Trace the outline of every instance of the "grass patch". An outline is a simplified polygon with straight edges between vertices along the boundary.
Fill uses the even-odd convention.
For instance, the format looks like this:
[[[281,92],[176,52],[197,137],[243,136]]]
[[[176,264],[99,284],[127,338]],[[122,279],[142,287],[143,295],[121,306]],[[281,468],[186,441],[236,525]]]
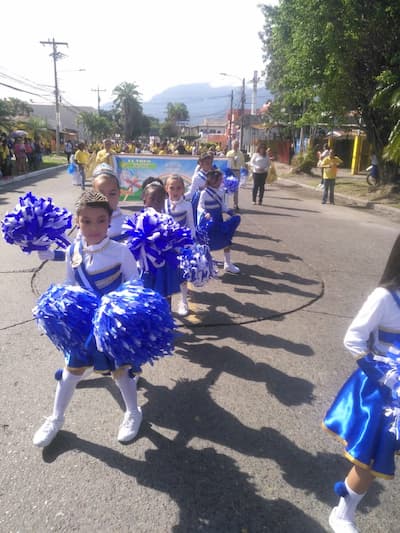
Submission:
[[[43,155],[42,159],[42,163],[40,168],[44,169],[53,167],[65,164],[67,164],[67,160],[65,155],[49,154],[51,155]]]

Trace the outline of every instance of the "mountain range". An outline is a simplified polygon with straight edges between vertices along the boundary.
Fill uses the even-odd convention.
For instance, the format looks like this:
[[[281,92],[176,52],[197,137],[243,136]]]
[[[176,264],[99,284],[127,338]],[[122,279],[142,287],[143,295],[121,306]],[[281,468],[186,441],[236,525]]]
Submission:
[[[181,103],[185,104],[189,113],[189,124],[193,126],[203,124],[206,119],[222,119],[226,117],[231,105],[231,94],[233,90],[233,109],[239,109],[241,106],[241,88],[230,86],[214,87],[206,83],[196,83],[175,86],[166,89],[142,104],[144,114],[158,119],[163,122],[166,117],[166,112],[168,103],[176,104]],[[258,87],[255,105],[256,109],[260,108],[266,101],[272,98],[270,93],[263,87]],[[250,109],[252,97],[252,88],[246,88],[246,99],[245,108]],[[106,104],[104,108],[109,109],[112,104]]]

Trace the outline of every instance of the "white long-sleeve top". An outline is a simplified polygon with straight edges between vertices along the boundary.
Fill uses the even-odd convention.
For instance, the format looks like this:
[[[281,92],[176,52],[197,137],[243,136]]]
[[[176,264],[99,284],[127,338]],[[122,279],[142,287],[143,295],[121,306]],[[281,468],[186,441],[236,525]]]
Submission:
[[[120,266],[120,271],[122,275],[122,282],[139,279],[138,271],[135,258],[126,245],[112,240],[107,237],[96,245],[91,245],[87,246],[86,242],[82,237],[82,261],[88,273],[92,275],[106,271],[118,265]],[[67,271],[66,283],[73,285],[77,284],[72,266],[74,259],[71,255],[69,246],[66,253]]]
[[[344,342],[345,347],[351,352],[354,357],[359,358],[364,356],[372,350],[376,354],[384,355],[391,344],[396,340],[400,340],[400,308],[390,292],[382,287],[378,287],[369,295],[349,327],[345,335]],[[396,290],[396,294],[400,297],[400,292]]]
[[[264,156],[257,152],[255,152],[252,156],[249,163],[251,170],[255,173],[263,173],[268,172],[268,171],[270,164],[270,160],[267,154]]]

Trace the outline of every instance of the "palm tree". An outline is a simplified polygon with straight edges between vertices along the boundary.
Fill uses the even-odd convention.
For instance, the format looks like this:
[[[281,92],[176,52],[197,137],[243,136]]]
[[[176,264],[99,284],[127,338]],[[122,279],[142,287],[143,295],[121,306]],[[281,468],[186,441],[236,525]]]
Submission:
[[[135,83],[124,82],[114,88],[113,93],[116,97],[113,102],[114,106],[121,117],[123,128],[123,136],[125,141],[131,140],[136,135],[140,134],[142,121],[143,118],[142,107],[140,100],[140,94]]]

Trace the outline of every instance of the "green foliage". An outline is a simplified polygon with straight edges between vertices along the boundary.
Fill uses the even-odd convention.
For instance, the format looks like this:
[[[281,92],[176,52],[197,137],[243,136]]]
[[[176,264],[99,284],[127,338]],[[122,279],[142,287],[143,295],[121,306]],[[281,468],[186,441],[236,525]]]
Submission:
[[[184,103],[167,103],[167,117],[166,122],[178,124],[176,123],[180,122],[185,122],[189,120],[189,113],[187,107]]]
[[[372,100],[382,81],[385,71],[400,72],[400,51],[398,33],[400,18],[400,2],[396,0],[324,0],[281,0],[278,7],[261,6],[265,19],[264,30],[261,36],[267,75],[267,85],[274,95],[275,107],[284,108],[297,126],[307,121],[326,122],[326,116],[339,122],[349,111],[358,112],[366,126],[367,136],[377,154],[381,154],[396,123],[388,105],[380,107],[371,105]]]
[[[96,113],[86,112],[82,112],[78,115],[77,120],[78,124],[82,125],[85,132],[86,139],[87,138],[95,141],[99,141],[104,138],[108,136],[112,133],[113,129],[113,124],[112,119],[108,117],[101,113],[100,115]]]
[[[124,140],[128,141],[140,135],[142,131],[143,119],[143,113],[140,98],[140,94],[137,89],[137,84],[126,82],[122,82],[121,84],[114,88],[113,93],[116,96],[113,102],[116,110],[115,118],[117,123],[122,128]]]
[[[294,156],[291,163],[293,168],[293,172],[297,173],[301,173],[312,174],[312,169],[315,168],[317,162],[315,152],[312,148],[308,148],[305,152],[298,154]]]

